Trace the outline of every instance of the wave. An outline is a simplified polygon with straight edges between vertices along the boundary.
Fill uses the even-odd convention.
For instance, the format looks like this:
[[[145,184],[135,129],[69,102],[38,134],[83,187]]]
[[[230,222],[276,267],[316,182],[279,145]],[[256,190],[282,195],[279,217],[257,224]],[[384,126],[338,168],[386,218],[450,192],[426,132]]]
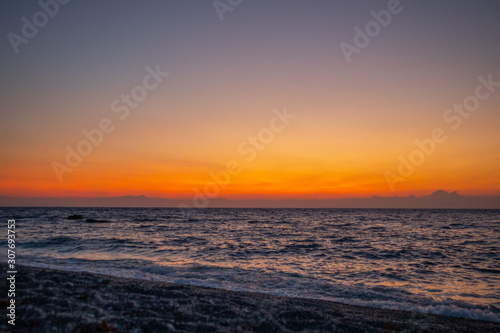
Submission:
[[[37,260],[27,263],[28,266],[56,269],[66,271],[94,273],[117,277],[159,281],[227,290],[252,292],[290,297],[324,300],[347,304],[394,310],[401,310],[496,322],[500,322],[500,309],[494,306],[487,306],[471,304],[463,301],[449,300],[435,300],[416,296],[408,291],[382,286],[369,288],[361,283],[353,286],[328,284],[317,284],[311,283],[311,279],[299,274],[287,274],[280,277],[274,276],[260,272],[238,268],[222,267],[215,265],[200,264],[195,262],[178,265],[162,265],[135,259],[103,260],[90,260],[75,259],[70,261],[60,260],[55,264]],[[126,267],[136,267],[131,269]]]

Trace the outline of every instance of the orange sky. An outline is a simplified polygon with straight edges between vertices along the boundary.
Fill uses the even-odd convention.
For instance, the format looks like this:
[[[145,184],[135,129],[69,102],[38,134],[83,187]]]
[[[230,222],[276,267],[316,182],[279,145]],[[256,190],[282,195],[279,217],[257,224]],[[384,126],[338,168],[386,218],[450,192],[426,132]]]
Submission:
[[[54,19],[50,27],[17,55],[10,50],[2,50],[8,86],[3,93],[0,157],[0,195],[27,197],[144,195],[171,198],[188,198],[214,181],[209,174],[225,171],[229,161],[236,161],[242,170],[230,176],[229,184],[217,187],[218,196],[237,199],[260,198],[342,198],[403,195],[425,195],[437,189],[459,192],[464,195],[500,195],[500,145],[499,127],[500,91],[494,91],[455,129],[442,117],[449,108],[475,94],[479,75],[500,82],[499,64],[491,26],[499,23],[492,18],[472,18],[465,27],[443,8],[434,8],[436,16],[428,17],[426,8],[416,4],[414,10],[401,13],[406,18],[394,22],[348,65],[338,46],[339,42],[353,40],[353,26],[370,20],[367,14],[376,4],[341,8],[326,2],[319,2],[317,10],[294,4],[280,12],[266,11],[255,4],[234,12],[238,20],[220,22],[213,12],[196,12],[198,16],[180,20],[164,8],[146,9],[138,14],[132,8],[119,10],[124,18],[145,15],[152,22],[137,24],[102,14],[95,17],[96,27],[90,28],[82,18],[72,22]],[[398,176],[399,156],[407,158],[418,148],[413,141],[431,138],[434,128],[442,128],[447,137],[411,174],[391,188],[386,179],[387,171]],[[168,74],[124,120],[110,105],[123,94],[130,94],[156,65]],[[113,125],[113,131],[103,135],[102,141],[69,172],[56,171],[53,164],[66,165],[67,146],[75,149],[86,138],[81,131],[96,129],[105,117]],[[276,115],[272,110],[285,110],[295,116],[286,123],[275,121],[279,128],[259,151],[251,146],[249,137],[269,134],[270,123]],[[135,25],[126,38],[119,34],[127,24]],[[415,26],[415,22],[426,17],[429,27]],[[471,16],[466,4],[457,9]],[[69,8],[67,16],[83,9]],[[296,22],[304,14],[307,22]]]

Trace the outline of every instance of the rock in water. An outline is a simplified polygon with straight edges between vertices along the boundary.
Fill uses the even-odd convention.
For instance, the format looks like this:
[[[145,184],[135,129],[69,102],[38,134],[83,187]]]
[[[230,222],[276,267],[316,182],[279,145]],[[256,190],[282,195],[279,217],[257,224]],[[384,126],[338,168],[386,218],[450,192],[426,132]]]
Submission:
[[[74,214],[75,215],[71,215],[66,218],[69,220],[77,220],[85,218],[82,215]]]

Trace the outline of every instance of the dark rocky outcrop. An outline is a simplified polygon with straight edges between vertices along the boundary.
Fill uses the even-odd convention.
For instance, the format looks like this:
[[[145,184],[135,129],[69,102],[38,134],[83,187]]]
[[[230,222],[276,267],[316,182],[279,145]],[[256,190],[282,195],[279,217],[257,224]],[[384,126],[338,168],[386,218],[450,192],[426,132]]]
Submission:
[[[79,220],[85,218],[81,215],[75,214],[73,215],[71,215],[66,218],[69,220]]]

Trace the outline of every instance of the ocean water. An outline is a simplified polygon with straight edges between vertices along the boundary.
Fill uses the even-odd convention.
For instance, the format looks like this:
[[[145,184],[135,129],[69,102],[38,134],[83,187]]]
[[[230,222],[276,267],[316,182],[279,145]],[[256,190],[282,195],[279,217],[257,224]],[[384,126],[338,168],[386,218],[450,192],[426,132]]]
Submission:
[[[16,218],[17,263],[40,267],[48,267],[74,271],[84,271],[119,276],[273,294],[331,300],[344,303],[392,309],[401,309],[500,322],[500,210],[417,210],[347,209],[206,209],[192,210],[156,208],[0,208],[0,213],[6,229],[7,219]],[[106,220],[106,223],[88,223],[83,220],[66,220],[71,214],[80,214],[87,218]],[[2,239],[2,246],[6,250],[6,241]]]

